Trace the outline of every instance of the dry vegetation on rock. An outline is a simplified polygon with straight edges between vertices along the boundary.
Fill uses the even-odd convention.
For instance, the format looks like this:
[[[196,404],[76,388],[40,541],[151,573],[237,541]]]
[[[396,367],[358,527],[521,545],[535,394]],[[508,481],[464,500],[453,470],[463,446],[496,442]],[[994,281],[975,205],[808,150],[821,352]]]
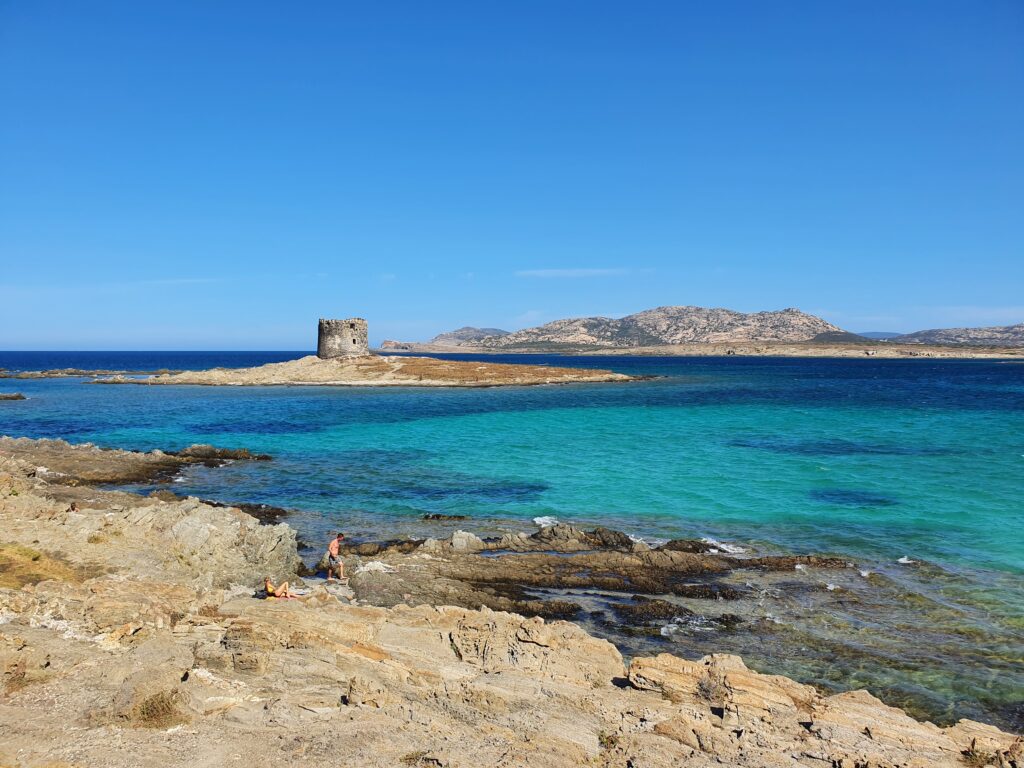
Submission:
[[[298,386],[422,386],[465,387],[515,386],[580,382],[630,381],[632,377],[605,370],[568,368],[539,365],[506,364],[445,360],[435,358],[367,355],[360,357],[323,359],[313,356],[250,368],[219,368],[140,378],[115,377],[99,379],[98,383],[127,383],[157,385],[179,384],[245,386],[275,385]]]

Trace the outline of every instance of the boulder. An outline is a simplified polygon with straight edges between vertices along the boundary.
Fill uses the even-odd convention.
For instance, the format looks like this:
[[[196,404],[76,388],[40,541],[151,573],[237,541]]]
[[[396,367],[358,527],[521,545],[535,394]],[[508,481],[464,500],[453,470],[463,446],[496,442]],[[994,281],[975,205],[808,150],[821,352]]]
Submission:
[[[454,552],[478,552],[485,548],[485,544],[479,537],[472,533],[459,530],[454,533],[451,538],[451,547]]]

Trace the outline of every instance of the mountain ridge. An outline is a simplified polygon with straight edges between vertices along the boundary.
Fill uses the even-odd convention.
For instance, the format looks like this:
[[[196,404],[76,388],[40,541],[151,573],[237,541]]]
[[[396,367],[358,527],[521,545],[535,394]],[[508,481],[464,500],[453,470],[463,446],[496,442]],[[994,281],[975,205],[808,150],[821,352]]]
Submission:
[[[1018,324],[1003,326],[950,328],[924,330],[898,336],[891,340],[895,342],[905,344],[950,344],[980,346],[1024,346],[1024,322]]]
[[[708,308],[687,305],[683,306],[662,306],[618,318],[599,317],[567,318],[499,336],[487,336],[476,341],[480,347],[491,349],[508,349],[525,346],[546,345],[601,346],[621,348],[648,346],[751,341],[810,341],[822,336],[854,339],[858,337],[818,317],[793,308],[747,313],[721,308]]]
[[[464,346],[488,337],[501,337],[510,333],[502,329],[481,327],[464,326],[455,330],[438,334],[427,343],[442,346]]]

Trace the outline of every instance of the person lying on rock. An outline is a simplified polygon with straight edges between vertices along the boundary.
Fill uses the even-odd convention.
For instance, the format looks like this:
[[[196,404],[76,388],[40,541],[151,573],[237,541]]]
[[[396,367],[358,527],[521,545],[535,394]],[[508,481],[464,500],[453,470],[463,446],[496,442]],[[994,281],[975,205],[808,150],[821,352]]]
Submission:
[[[333,581],[333,575],[336,571],[339,580],[345,581],[344,570],[344,566],[340,554],[340,547],[345,537],[342,532],[338,532],[335,538],[330,541],[328,545],[327,557],[328,561],[327,574],[327,582]]]
[[[290,593],[289,584],[286,580],[275,587],[270,577],[265,577],[264,586],[267,597],[286,598],[296,597]]]

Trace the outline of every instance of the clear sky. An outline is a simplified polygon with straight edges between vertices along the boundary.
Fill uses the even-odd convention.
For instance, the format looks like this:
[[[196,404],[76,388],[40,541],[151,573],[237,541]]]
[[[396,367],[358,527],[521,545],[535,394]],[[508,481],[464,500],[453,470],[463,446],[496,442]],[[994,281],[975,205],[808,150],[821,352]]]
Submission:
[[[518,328],[572,315],[620,315],[668,303],[722,306],[747,311],[798,306],[856,332],[1024,322],[1024,4],[1020,0],[611,2],[546,0],[507,2],[72,2],[0,0],[0,349],[312,349],[316,317],[360,315],[370,320],[371,338],[419,339],[465,324]]]

